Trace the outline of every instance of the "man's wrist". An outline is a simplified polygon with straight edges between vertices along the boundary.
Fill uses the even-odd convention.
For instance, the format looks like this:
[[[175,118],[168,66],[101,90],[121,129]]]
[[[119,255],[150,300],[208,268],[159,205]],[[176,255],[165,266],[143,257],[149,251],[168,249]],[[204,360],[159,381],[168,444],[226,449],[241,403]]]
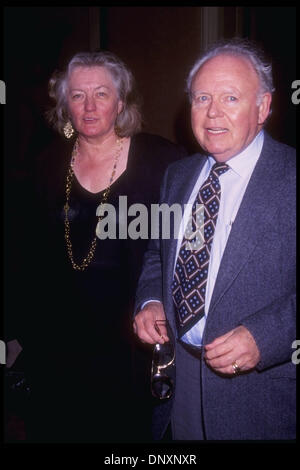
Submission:
[[[141,305],[141,310],[143,310],[143,309],[147,304],[155,302],[153,303],[163,303],[159,300],[155,299],[151,299],[146,301]]]

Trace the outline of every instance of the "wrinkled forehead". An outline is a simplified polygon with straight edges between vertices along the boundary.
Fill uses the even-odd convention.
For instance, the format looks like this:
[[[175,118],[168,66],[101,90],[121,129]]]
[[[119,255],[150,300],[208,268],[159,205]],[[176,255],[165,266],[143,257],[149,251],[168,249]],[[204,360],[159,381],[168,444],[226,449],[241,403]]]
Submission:
[[[97,65],[89,66],[78,64],[73,64],[68,71],[67,78],[68,83],[69,82],[75,79],[79,80],[79,82],[81,78],[83,80],[87,78],[101,79],[105,78],[112,81],[112,76],[108,69],[104,66]]]
[[[78,64],[74,64],[68,72],[67,79],[67,87],[75,84],[79,86],[84,85],[88,83],[93,83],[98,86],[104,85],[109,87],[115,89],[118,96],[119,92],[119,85],[118,81],[107,67],[103,65],[95,65],[89,66]]]
[[[194,91],[203,85],[211,87],[226,84],[238,87],[244,89],[250,89],[251,88],[257,90],[259,86],[259,78],[253,66],[249,60],[243,57],[238,55],[221,54],[209,59],[199,68],[192,82],[192,90]]]

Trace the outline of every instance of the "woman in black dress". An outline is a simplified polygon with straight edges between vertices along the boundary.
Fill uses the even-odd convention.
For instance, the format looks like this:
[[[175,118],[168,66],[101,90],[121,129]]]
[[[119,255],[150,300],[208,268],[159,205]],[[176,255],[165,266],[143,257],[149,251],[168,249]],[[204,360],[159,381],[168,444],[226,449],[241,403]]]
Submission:
[[[143,254],[147,244],[147,238],[134,239],[124,236],[124,222],[128,226],[136,216],[129,216],[127,210],[132,204],[139,203],[148,208],[159,200],[159,189],[163,173],[169,163],[184,156],[184,151],[165,139],[140,132],[141,118],[136,99],[132,74],[120,59],[108,52],[76,54],[70,62],[65,72],[54,76],[50,81],[50,94],[56,103],[48,116],[55,128],[70,139],[59,139],[39,157],[32,186],[32,195],[23,199],[26,215],[23,230],[23,270],[21,290],[26,293],[20,302],[24,311],[21,344],[26,355],[27,373],[32,388],[30,415],[27,431],[28,440],[32,442],[133,442],[150,440],[150,392],[147,388],[147,353],[136,344],[131,329],[131,319],[136,283],[141,269]],[[101,239],[96,235],[96,226],[102,230],[96,211],[106,203],[112,205],[116,211],[116,237]],[[123,236],[119,234],[120,223],[123,228]]]

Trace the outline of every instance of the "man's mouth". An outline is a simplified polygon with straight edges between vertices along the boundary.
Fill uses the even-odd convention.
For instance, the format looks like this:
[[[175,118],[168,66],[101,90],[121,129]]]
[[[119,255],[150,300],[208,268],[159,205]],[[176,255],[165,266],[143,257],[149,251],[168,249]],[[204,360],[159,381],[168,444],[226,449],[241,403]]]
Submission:
[[[212,134],[221,134],[227,132],[227,129],[225,128],[207,128],[207,132],[208,132]]]

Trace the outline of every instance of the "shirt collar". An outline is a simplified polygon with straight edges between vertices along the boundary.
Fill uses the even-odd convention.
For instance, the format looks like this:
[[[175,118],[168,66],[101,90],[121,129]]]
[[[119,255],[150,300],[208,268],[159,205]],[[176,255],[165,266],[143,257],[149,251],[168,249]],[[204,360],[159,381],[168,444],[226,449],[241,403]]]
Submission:
[[[253,170],[261,153],[262,148],[264,140],[264,133],[262,129],[258,134],[248,146],[241,152],[226,162],[228,165],[235,173],[244,178],[246,178]],[[215,159],[209,155],[210,167],[215,163]]]

